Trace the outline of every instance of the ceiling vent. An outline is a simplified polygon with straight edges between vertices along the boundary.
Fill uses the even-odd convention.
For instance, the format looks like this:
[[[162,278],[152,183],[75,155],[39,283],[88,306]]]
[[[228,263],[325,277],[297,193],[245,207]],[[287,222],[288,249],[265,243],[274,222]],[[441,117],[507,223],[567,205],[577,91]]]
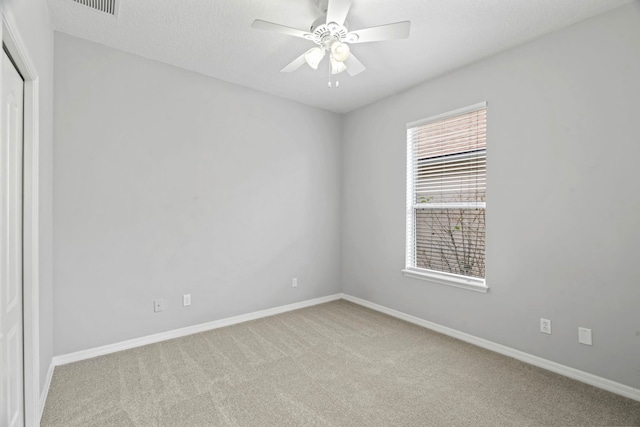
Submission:
[[[115,16],[116,12],[117,0],[72,0],[75,2],[101,12],[109,14]]]

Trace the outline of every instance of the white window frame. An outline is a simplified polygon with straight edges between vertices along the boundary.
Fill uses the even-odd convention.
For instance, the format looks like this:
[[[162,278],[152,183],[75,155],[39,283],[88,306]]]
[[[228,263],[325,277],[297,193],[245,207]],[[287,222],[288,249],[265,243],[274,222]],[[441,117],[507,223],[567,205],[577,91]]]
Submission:
[[[406,233],[406,252],[405,267],[402,271],[404,276],[427,281],[432,283],[444,285],[485,293],[489,290],[485,279],[420,268],[416,268],[413,264],[415,257],[415,209],[427,204],[414,202],[415,194],[415,165],[414,152],[411,139],[407,136],[407,166]],[[407,130],[451,117],[475,111],[487,107],[487,102],[483,102],[406,124]],[[478,208],[486,209],[486,203],[481,202],[473,203],[459,203],[460,207]],[[443,204],[439,207],[429,203],[429,208],[433,209],[442,208],[451,208],[453,204]]]

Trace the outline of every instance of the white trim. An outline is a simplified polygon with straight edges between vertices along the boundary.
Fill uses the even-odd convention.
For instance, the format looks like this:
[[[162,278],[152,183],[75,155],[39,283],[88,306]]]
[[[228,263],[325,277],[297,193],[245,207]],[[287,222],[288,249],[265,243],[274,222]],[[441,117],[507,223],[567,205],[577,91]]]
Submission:
[[[18,30],[18,25],[9,6],[6,2],[0,8],[1,19],[0,28],[1,37],[24,79],[24,127],[23,142],[24,146],[23,171],[24,176],[23,187],[23,315],[24,400],[25,408],[24,414],[26,427],[39,425],[40,413],[40,385],[39,312],[39,81],[37,73],[22,37]]]
[[[412,138],[407,131],[407,157],[406,176],[407,180],[406,187],[406,225],[405,236],[406,240],[405,253],[405,267],[409,267],[415,265],[416,251],[416,230],[415,211],[413,207],[415,194],[416,182],[416,175],[412,172],[417,169],[417,160],[414,156],[414,152],[412,144]]]
[[[41,421],[49,391],[55,367],[53,359],[50,364],[44,386],[41,394],[39,398],[39,409],[38,424],[39,426]]]
[[[418,203],[412,206],[415,209],[477,209],[486,209],[486,202],[461,202],[439,203],[433,203],[426,202],[422,203]]]
[[[640,390],[614,381],[573,368],[490,341],[432,322],[356,297],[343,293],[343,299],[371,309],[452,337],[486,349],[491,351],[511,357],[521,361],[576,380],[611,392],[640,402]]]
[[[63,365],[104,355],[164,341],[171,339],[228,326],[295,310],[328,302],[338,300],[342,298],[342,294],[335,294],[327,296],[254,312],[213,321],[142,337],[94,348],[58,356],[53,357],[53,365],[58,366]]]
[[[626,385],[560,364],[490,341],[432,322],[356,297],[342,293],[300,302],[201,324],[91,349],[54,357],[48,373],[46,386],[40,400],[43,408],[49,388],[54,366],[58,366],[99,356],[163,341],[183,336],[257,319],[328,302],[342,299],[455,338],[486,349],[556,373],[640,402],[640,390]]]
[[[451,286],[474,291],[484,293],[488,292],[489,288],[486,284],[485,279],[469,277],[431,270],[412,268],[406,268],[402,270],[404,276],[443,285]]]
[[[447,112],[426,118],[411,122],[406,124],[406,128],[409,129],[416,127],[425,125],[432,122],[459,115],[479,110],[487,106],[487,102],[485,101],[479,103]]]

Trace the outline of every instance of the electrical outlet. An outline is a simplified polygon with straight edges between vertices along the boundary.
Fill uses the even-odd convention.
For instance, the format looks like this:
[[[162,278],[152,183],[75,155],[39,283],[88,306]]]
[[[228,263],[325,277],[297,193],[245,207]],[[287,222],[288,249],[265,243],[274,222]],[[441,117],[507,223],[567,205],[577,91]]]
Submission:
[[[592,345],[592,333],[591,329],[580,327],[578,328],[579,342],[579,343],[587,345]]]
[[[292,280],[292,287],[296,288],[298,285],[298,279],[294,277]]]
[[[187,294],[183,295],[183,305],[184,307],[192,305],[191,304],[191,296],[190,294]]]
[[[156,299],[158,300],[154,300],[154,312],[159,312],[163,311],[165,307],[164,300],[162,299]]]
[[[540,332],[548,334],[551,334],[551,320],[550,320],[542,318],[540,320]]]

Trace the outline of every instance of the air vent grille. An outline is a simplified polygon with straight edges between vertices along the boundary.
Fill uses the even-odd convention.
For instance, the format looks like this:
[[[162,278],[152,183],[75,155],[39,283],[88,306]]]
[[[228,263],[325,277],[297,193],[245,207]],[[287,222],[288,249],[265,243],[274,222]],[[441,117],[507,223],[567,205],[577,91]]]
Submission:
[[[116,12],[116,0],[72,0],[77,3],[91,8],[104,13],[110,14],[115,16]]]

